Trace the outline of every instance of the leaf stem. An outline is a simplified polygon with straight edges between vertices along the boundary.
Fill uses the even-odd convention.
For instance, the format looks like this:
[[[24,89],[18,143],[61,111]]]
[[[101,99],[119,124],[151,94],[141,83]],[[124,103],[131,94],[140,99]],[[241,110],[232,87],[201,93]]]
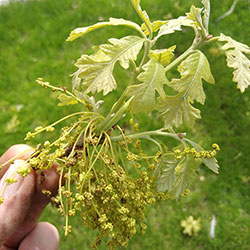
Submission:
[[[191,46],[183,53],[167,66],[165,68],[165,72],[167,72],[177,65],[186,58],[193,53],[195,53],[197,49],[198,49],[204,45],[205,44],[211,41],[212,39],[208,41],[209,40],[201,39],[201,40],[197,42],[195,38]]]
[[[165,68],[165,72],[167,72],[179,64],[180,62],[193,53],[194,53],[193,46],[191,46],[191,47],[178,57],[172,62],[167,66]]]
[[[138,75],[140,73],[143,66],[146,62],[149,52],[151,48],[151,41],[147,39],[146,41],[145,39],[144,45],[145,43],[145,48],[142,60],[141,61],[141,62],[137,71]]]
[[[47,88],[49,87],[50,88],[55,91],[59,91],[65,93],[74,98],[79,102],[85,105],[86,105],[86,104],[85,100],[83,100],[79,98],[72,93],[66,89],[61,87],[57,87],[52,85],[48,82],[43,82],[42,80],[38,79],[37,82],[38,84]]]
[[[134,8],[136,12],[142,21],[146,26],[149,32],[150,37],[152,37],[152,28],[148,25],[150,25],[150,23],[148,24],[144,17],[143,16],[142,12],[143,13],[139,5],[139,9],[135,6],[134,1],[131,1],[132,5]],[[141,14],[140,12],[139,10],[141,10]]]
[[[110,121],[114,114],[115,114],[119,111],[118,110],[123,108],[124,102],[126,100],[127,94],[126,90],[125,90],[118,100],[112,107],[110,111],[104,120],[99,124],[97,128],[97,132],[103,131],[107,126],[107,125]],[[132,63],[133,71],[133,75],[130,80],[127,86],[127,88],[134,83],[137,76],[136,66],[134,62]]]
[[[142,138],[148,139],[148,136],[165,136],[170,137],[179,141],[182,143],[185,143],[179,137],[177,134],[166,132],[161,131],[163,130],[156,130],[152,131],[149,131],[138,133],[127,135],[125,136],[131,139],[135,139]],[[120,141],[121,141],[125,138],[121,135],[117,136],[111,137],[111,141],[115,142]]]

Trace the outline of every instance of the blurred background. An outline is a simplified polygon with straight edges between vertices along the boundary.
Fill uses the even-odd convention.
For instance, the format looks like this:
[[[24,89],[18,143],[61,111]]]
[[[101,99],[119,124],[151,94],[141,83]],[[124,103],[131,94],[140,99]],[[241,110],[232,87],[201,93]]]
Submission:
[[[142,236],[138,233],[131,241],[127,249],[151,249],[155,250],[168,249],[250,249],[250,95],[249,88],[243,95],[236,87],[236,83],[232,82],[232,71],[226,67],[225,58],[218,49],[215,43],[202,51],[207,55],[216,81],[215,85],[204,84],[207,97],[205,106],[194,104],[201,110],[202,120],[196,122],[195,128],[189,129],[182,127],[181,131],[188,130],[188,136],[209,149],[213,142],[220,144],[221,150],[217,157],[220,167],[220,172],[217,176],[203,167],[200,171],[201,178],[195,182],[190,195],[177,201],[169,201],[149,208],[147,212],[148,231]],[[70,0],[35,0],[15,2],[0,7],[0,155],[13,144],[22,143],[26,133],[41,125],[47,125],[81,107],[58,107],[55,94],[38,86],[35,81],[39,76],[56,85],[60,84],[71,88],[70,74],[76,70],[74,63],[82,53],[89,53],[91,46],[106,42],[109,37],[119,38],[132,33],[129,29],[116,27],[103,29],[90,33],[88,36],[70,43],[65,41],[70,31],[77,27],[86,26],[114,17],[120,17],[141,23],[128,0],[100,0],[92,1]],[[222,32],[241,42],[250,45],[250,0],[239,0],[232,14],[217,22],[215,20],[230,9],[234,0],[211,0],[212,9],[210,27],[210,33],[218,35]],[[73,233],[66,238],[63,234],[64,218],[60,217],[56,210],[48,205],[40,220],[52,222],[58,227],[61,237],[60,250],[89,249],[96,233],[83,227],[78,217],[72,219]],[[148,13],[151,20],[175,18],[188,12],[192,4],[201,7],[200,1],[184,0],[142,0],[141,5]],[[181,53],[192,44],[193,34],[188,28],[167,37],[162,37],[157,44],[159,48],[165,48],[177,44],[177,54]],[[196,218],[201,217],[201,230],[196,237],[188,237],[183,234],[180,222],[190,215]],[[140,123],[144,130],[161,127],[161,120],[148,122],[147,117],[142,115]],[[126,84],[127,73],[117,70],[116,76],[121,85]],[[214,214],[216,218],[215,239],[209,236],[211,220]],[[30,142],[34,145],[47,139],[53,139],[53,135],[43,135]],[[118,95],[114,93],[107,96],[107,102],[111,102]],[[99,249],[107,249],[103,243]]]

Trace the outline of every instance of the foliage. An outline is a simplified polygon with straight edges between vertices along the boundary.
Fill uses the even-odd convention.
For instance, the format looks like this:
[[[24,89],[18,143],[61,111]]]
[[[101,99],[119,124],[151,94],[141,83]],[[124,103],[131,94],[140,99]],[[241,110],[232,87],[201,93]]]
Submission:
[[[31,164],[39,170],[49,167],[52,162],[57,161],[61,162],[61,169],[66,172],[66,192],[62,189],[58,192],[66,197],[65,206],[61,203],[64,215],[68,216],[74,213],[69,207],[75,205],[69,192],[70,175],[76,178],[75,183],[80,183],[80,194],[89,189],[94,192],[97,179],[101,177],[103,169],[99,169],[99,165],[109,166],[106,160],[111,162],[111,166],[115,165],[118,172],[120,165],[124,171],[128,166],[128,173],[142,164],[141,169],[145,170],[145,166],[149,166],[149,174],[151,168],[165,168],[165,163],[158,165],[161,160],[172,152],[172,156],[178,164],[174,167],[174,174],[172,179],[162,191],[169,190],[168,197],[177,198],[189,187],[189,183],[195,176],[199,159],[203,159],[203,162],[209,161],[211,169],[218,171],[218,166],[214,157],[216,150],[204,151],[198,144],[186,139],[184,134],[175,134],[170,127],[181,125],[183,116],[187,124],[193,125],[196,118],[200,118],[200,112],[192,106],[194,100],[204,103],[205,97],[202,85],[202,78],[211,83],[213,82],[206,57],[197,49],[217,39],[209,39],[205,23],[209,15],[207,6],[203,18],[198,15],[202,13],[201,9],[193,7],[188,15],[179,19],[183,21],[181,25],[187,24],[195,30],[196,36],[192,47],[171,62],[171,59],[162,61],[162,56],[152,58],[152,52],[151,48],[160,36],[169,34],[166,30],[169,28],[170,33],[181,28],[174,20],[171,27],[166,27],[172,21],[160,21],[151,23],[147,15],[139,6],[139,1],[133,1],[136,10],[144,23],[140,32],[143,38],[135,37],[109,40],[110,44],[101,45],[95,48],[94,55],[83,55],[77,62],[78,71],[73,76],[73,95],[69,92],[62,88],[56,88],[39,78],[38,83],[46,87],[50,87],[54,90],[64,92],[59,98],[62,106],[79,102],[84,104],[87,111],[75,115],[83,115],[68,128],[64,129],[60,138],[52,143],[46,143],[45,148],[38,148],[39,155],[36,160],[30,159]],[[117,60],[125,70],[131,64],[134,71],[127,89],[122,96],[114,105],[105,119],[99,112],[97,102],[91,97],[86,95],[90,93],[101,92],[105,95],[116,88],[117,84],[113,75],[113,69]],[[148,113],[155,109],[159,111],[166,121],[164,129],[130,134],[125,133],[116,125],[126,112],[130,112],[134,115],[140,111]],[[144,155],[139,146],[138,138],[149,140],[153,136],[171,136],[181,143],[182,151],[171,150],[166,153],[158,143],[160,152],[153,156]],[[90,174],[80,181],[82,169],[77,170],[73,169],[80,161],[72,165],[71,158],[75,158],[81,151],[85,155],[83,165]],[[181,79],[172,79],[169,83],[163,71],[167,73],[179,64],[178,70],[181,74]],[[107,159],[103,158],[107,150],[113,147],[124,152],[118,155],[108,152]],[[112,182],[111,173],[112,168],[107,170],[108,179],[103,186],[106,187]],[[143,43],[144,47],[144,55],[141,61],[137,62],[136,60]],[[101,224],[95,225],[104,235],[111,227],[101,228]],[[92,218],[102,218],[97,212],[93,212],[94,205],[91,205]],[[113,237],[113,244],[119,244],[125,239]],[[72,32],[82,35],[92,30],[81,28],[81,32]],[[156,183],[159,183],[163,175],[159,170]],[[124,200],[117,193],[120,187],[114,189],[119,198],[118,202]],[[172,88],[180,92],[171,97]],[[45,160],[52,151],[51,163]],[[122,228],[123,237],[131,238],[132,234],[125,234]],[[47,128],[39,129],[36,133],[52,128],[55,124]],[[154,38],[152,32],[157,32],[160,28],[159,33]],[[134,24],[130,25],[138,30],[138,26]],[[134,144],[136,149],[128,149]],[[86,180],[88,180],[89,185],[85,188]],[[86,204],[81,202],[82,210]],[[125,164],[121,159],[126,156]],[[32,137],[35,133],[31,133],[27,135]],[[140,177],[136,177],[133,181],[137,181]],[[98,204],[98,196],[94,197]],[[66,223],[66,233],[69,228]],[[143,191],[142,200],[146,191]],[[198,91],[193,86],[198,86]],[[165,32],[161,30],[165,26]],[[67,135],[72,132],[71,137]],[[68,118],[74,117],[71,114]],[[165,132],[167,128],[170,132]],[[140,218],[136,221],[140,223]]]

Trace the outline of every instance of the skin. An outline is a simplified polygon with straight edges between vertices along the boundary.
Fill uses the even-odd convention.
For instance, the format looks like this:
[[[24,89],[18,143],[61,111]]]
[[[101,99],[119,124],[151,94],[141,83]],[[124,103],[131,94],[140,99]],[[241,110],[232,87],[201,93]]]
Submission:
[[[49,198],[42,194],[42,189],[50,190],[53,196],[57,194],[59,177],[56,171],[56,165],[50,170],[44,171],[45,177],[44,181],[40,184],[41,176],[31,169],[31,173],[24,178],[23,178],[17,174],[16,177],[18,182],[9,186],[4,192],[4,201],[0,206],[0,250],[12,250],[16,249],[23,250],[57,250],[59,247],[59,235],[57,229],[52,225],[46,222],[37,222],[43,210],[49,202]],[[16,159],[27,160],[34,151],[29,146],[22,144],[11,146],[0,158],[0,166],[17,155]],[[0,183],[3,187],[4,179],[7,174],[13,172],[14,166],[6,163],[0,170]],[[2,188],[0,188],[0,193],[1,195]]]

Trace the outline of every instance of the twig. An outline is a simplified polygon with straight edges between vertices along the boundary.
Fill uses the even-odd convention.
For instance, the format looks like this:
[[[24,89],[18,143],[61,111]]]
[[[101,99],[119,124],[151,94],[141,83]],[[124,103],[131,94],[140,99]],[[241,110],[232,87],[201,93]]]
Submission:
[[[227,12],[220,16],[214,21],[217,22],[218,22],[225,18],[227,16],[231,14],[232,14],[232,13],[234,10],[238,1],[239,0],[234,0],[234,1],[231,7]]]

